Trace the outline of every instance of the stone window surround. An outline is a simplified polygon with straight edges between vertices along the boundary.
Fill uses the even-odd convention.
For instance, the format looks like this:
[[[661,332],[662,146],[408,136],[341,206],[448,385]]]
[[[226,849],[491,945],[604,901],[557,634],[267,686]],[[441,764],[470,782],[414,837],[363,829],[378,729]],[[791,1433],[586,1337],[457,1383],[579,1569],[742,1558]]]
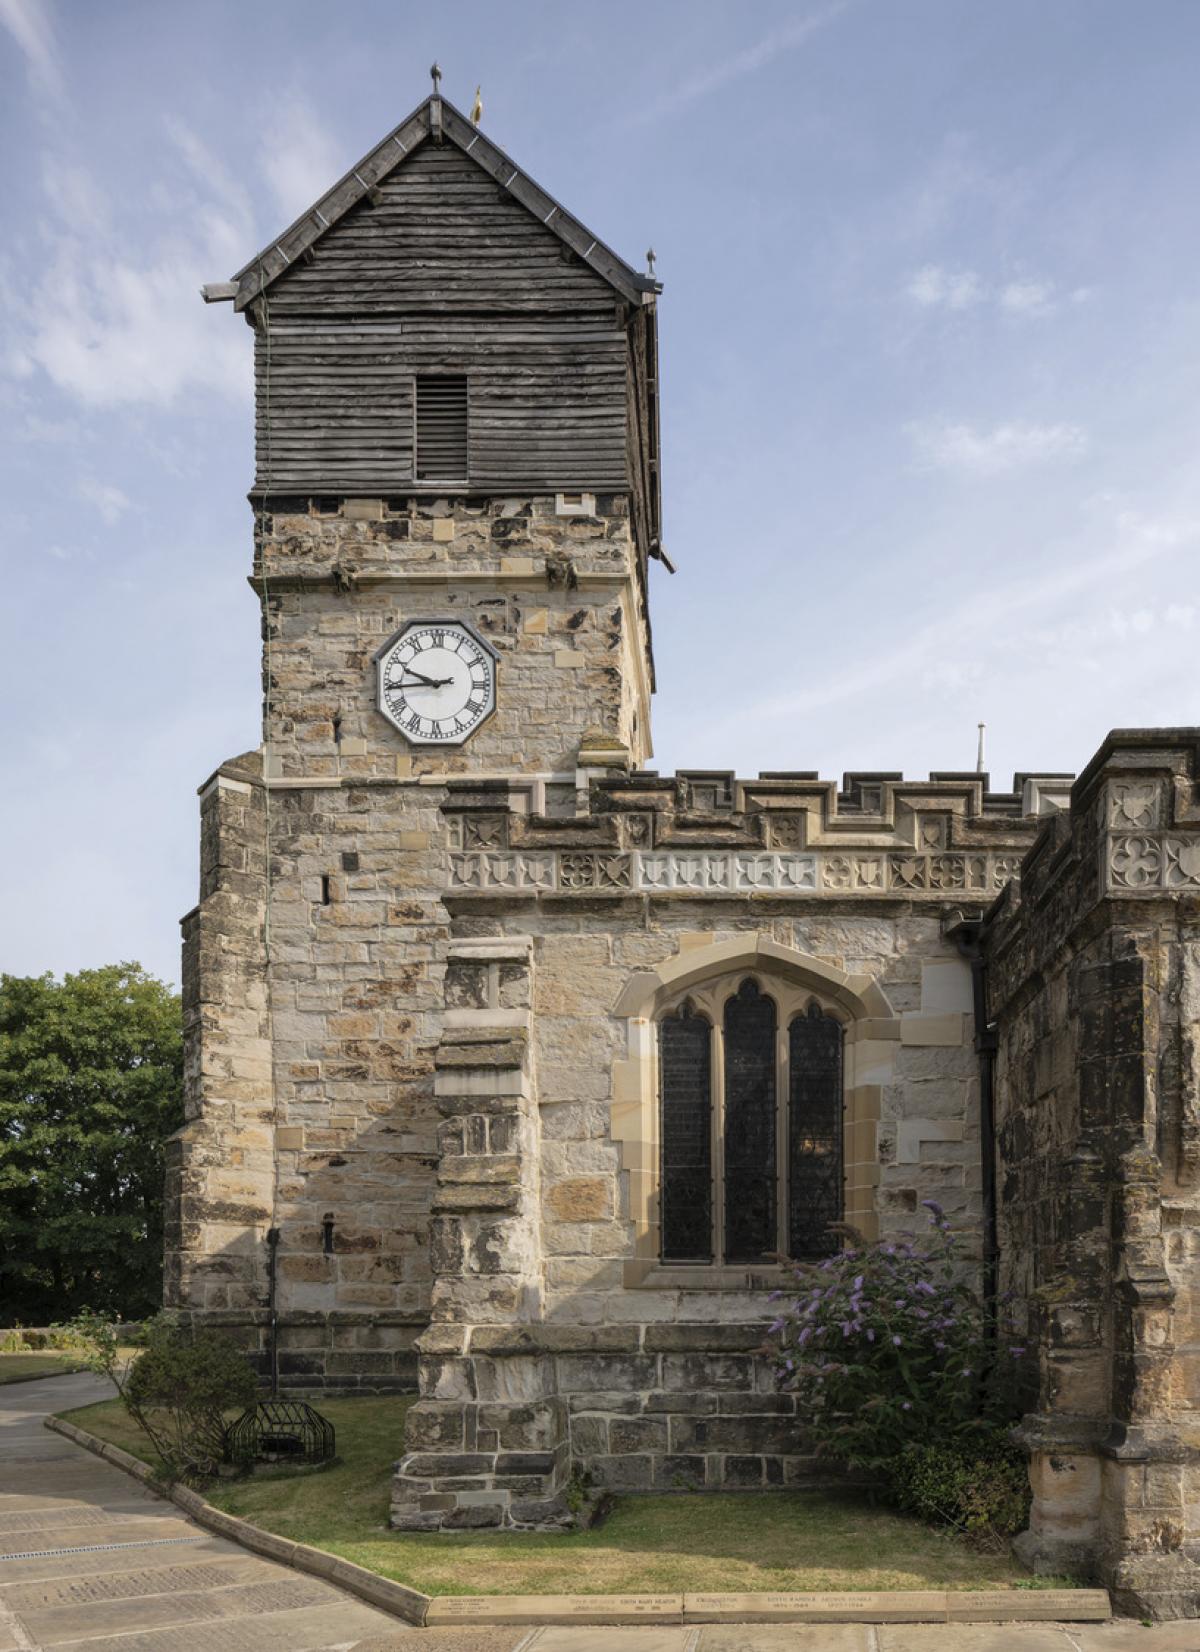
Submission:
[[[790,1083],[790,1029],[794,1020],[803,1017],[814,1002],[843,1029],[842,1067],[845,1071],[844,1037],[850,1019],[842,1006],[828,1004],[808,987],[760,970],[725,973],[677,992],[662,1007],[655,1019],[656,1028],[686,1003],[708,1022],[710,1037],[710,1114],[712,1193],[712,1239],[714,1256],[720,1257],[724,1247],[725,1010],[747,980],[752,981],[762,995],[774,1002],[776,1015],[774,1077],[775,1096],[776,1208],[776,1250],[783,1254],[787,1249]],[[710,1267],[741,1275],[771,1264],[685,1263],[661,1261],[660,1266],[666,1269]],[[845,1215],[845,1162],[843,1157],[843,1179],[841,1220]],[[843,1138],[847,1110],[843,1105]],[[656,1088],[658,1042],[656,1037]]]
[[[657,1020],[689,995],[698,1003],[723,1000],[748,974],[775,999],[783,1022],[814,999],[844,1025],[844,1218],[870,1240],[879,1236],[874,1190],[879,1180],[877,1138],[883,1084],[889,1081],[900,1038],[900,1020],[879,984],[868,975],[851,975],[818,958],[758,934],[719,943],[708,936],[681,936],[681,950],[654,970],[639,971],[631,977],[614,1007],[614,1016],[626,1022],[626,1059],[614,1063],[611,1135],[619,1146],[634,1236],[634,1254],[624,1268],[628,1288],[723,1288],[739,1290],[769,1288],[783,1273],[773,1265],[664,1263],[660,1260],[658,1204],[660,1169]]]

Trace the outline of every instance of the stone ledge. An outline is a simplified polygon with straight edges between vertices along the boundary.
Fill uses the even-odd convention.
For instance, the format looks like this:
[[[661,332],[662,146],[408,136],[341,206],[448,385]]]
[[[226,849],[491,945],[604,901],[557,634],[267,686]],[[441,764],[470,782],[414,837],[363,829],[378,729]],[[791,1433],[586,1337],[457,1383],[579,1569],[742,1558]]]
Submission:
[[[618,1595],[438,1597],[431,1601],[425,1621],[428,1627],[452,1624],[551,1625],[758,1623],[964,1623],[1058,1621],[1097,1622],[1111,1618],[1110,1600],[1104,1589],[862,1592],[694,1594],[654,1596]]]

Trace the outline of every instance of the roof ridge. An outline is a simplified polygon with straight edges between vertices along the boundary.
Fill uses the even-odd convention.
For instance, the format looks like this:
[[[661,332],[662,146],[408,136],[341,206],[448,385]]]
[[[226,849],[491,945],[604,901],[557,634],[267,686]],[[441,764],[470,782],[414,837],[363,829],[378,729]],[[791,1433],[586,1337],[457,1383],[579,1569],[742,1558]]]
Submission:
[[[234,298],[235,309],[244,309],[401,164],[414,149],[437,133],[450,140],[629,302],[640,306],[663,289],[659,280],[634,269],[517,165],[515,161],[443,96],[431,93],[312,205],[241,268],[228,283],[215,283],[205,297]]]

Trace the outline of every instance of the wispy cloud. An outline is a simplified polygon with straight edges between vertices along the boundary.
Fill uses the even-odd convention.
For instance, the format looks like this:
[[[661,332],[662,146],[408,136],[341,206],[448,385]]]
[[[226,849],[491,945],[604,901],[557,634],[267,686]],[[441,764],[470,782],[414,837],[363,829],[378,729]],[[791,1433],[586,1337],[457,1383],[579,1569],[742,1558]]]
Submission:
[[[980,616],[987,616],[989,634],[1006,650],[1024,615],[1042,617],[1069,611],[1069,624],[1079,629],[1080,603],[1090,594],[1161,559],[1192,553],[1200,544],[1200,518],[1184,513],[1151,518],[1133,511],[1119,511],[1107,526],[1108,549],[1056,568],[1052,557],[1042,578],[1023,576],[970,594],[889,648],[880,649],[861,669],[850,675],[827,673],[817,685],[786,694],[768,695],[709,725],[708,736],[718,744],[722,736],[751,721],[785,721],[867,695],[884,695],[918,674],[931,674],[933,681],[969,688],[977,675]],[[948,638],[966,639],[970,657],[958,663],[948,653]],[[1187,630],[1192,615],[1177,608],[1164,616],[1171,627]],[[1038,633],[1044,640],[1049,634],[1043,626]]]
[[[846,11],[849,0],[840,2],[784,25],[762,37],[757,43],[685,79],[673,89],[635,112],[628,123],[632,126],[645,124],[674,114],[734,81],[754,73],[776,58],[799,48]]]
[[[6,28],[24,55],[35,87],[44,93],[57,98],[63,94],[63,78],[52,15],[45,0],[0,0],[0,24]]]
[[[1092,295],[1092,288],[1083,286],[1063,291],[1052,279],[1024,277],[992,282],[975,270],[930,263],[919,267],[908,279],[904,286],[905,295],[922,309],[961,311],[984,305],[994,307],[1007,316],[1024,319],[1037,319],[1049,316],[1065,306],[1086,302]]]
[[[1011,314],[1035,317],[1048,315],[1055,306],[1055,288],[1053,282],[1032,280],[1010,282],[1002,287],[998,295],[1000,308]]]
[[[1063,423],[1047,425],[1017,422],[1000,424],[986,431],[963,423],[931,421],[910,424],[906,428],[921,467],[958,473],[969,477],[987,479],[1033,467],[1080,458],[1088,447],[1086,432],[1078,425]]]
[[[130,498],[118,487],[112,484],[99,482],[92,479],[83,479],[78,486],[78,491],[82,498],[95,506],[104,523],[110,526],[115,525],[131,506]]]
[[[270,140],[262,160],[262,168],[283,219],[289,222],[301,214],[331,186],[346,169],[344,159],[340,160],[334,140],[308,101],[298,96],[291,96],[273,109],[270,118]]]
[[[929,263],[916,271],[906,286],[907,295],[915,302],[925,308],[967,309],[981,302],[986,294],[980,278],[973,270],[953,270]]]
[[[16,256],[0,257],[0,371],[29,382],[39,373],[79,403],[91,408],[171,404],[185,391],[206,390],[241,399],[250,393],[245,343],[232,329],[215,327],[197,292],[204,279],[236,267],[256,238],[247,196],[184,129],[170,125],[157,192],[165,204],[148,241],[141,223],[130,221],[81,162],[51,153],[43,159],[47,211],[38,226],[38,267],[19,280]]]

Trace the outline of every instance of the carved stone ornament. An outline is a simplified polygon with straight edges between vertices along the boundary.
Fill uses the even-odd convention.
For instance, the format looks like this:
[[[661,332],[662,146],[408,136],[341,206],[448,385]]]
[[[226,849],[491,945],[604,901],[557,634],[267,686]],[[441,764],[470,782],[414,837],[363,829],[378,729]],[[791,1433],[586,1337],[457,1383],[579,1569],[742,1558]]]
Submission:
[[[1109,871],[1112,885],[1118,888],[1138,889],[1159,886],[1163,862],[1162,850],[1156,839],[1140,835],[1113,837],[1109,852]]]
[[[637,891],[660,894],[768,892],[812,897],[922,895],[935,900],[966,890],[988,891],[1002,888],[1019,870],[1020,858],[1012,854],[888,854],[813,850],[800,853],[753,852],[722,850],[663,850],[602,851],[561,849],[536,853],[515,851],[455,852],[451,858],[451,888],[485,890]],[[1171,878],[1181,886],[1200,880],[1197,850],[1189,840],[1171,840]],[[1153,866],[1161,865],[1161,852],[1151,839],[1120,840],[1144,845],[1141,858],[1158,856]]]
[[[1162,787],[1155,782],[1139,781],[1111,781],[1107,788],[1107,814],[1109,827],[1124,831],[1142,831],[1162,825]]]

